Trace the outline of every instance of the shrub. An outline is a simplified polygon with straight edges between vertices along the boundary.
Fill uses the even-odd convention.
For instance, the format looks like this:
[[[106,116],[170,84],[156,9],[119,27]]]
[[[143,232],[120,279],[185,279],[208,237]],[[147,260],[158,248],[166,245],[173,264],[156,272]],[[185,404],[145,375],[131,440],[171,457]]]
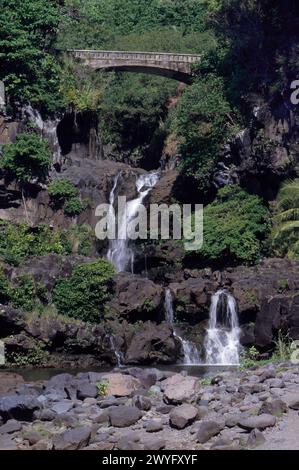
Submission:
[[[84,210],[84,206],[79,199],[80,198],[74,197],[65,202],[64,207],[64,211],[66,215],[73,216],[78,215]]]
[[[50,183],[48,187],[48,191],[53,201],[56,208],[63,207],[65,214],[70,216],[79,215],[84,209],[83,205],[78,197],[78,190],[71,181],[66,178],[64,178]]]
[[[102,258],[96,261],[75,266],[71,276],[67,279],[59,280],[56,285],[53,292],[53,300],[59,312],[64,315],[86,321],[95,322],[99,322],[105,313],[105,302],[111,298],[112,279],[114,274],[114,269],[110,263]]]
[[[49,253],[66,254],[70,253],[71,249],[68,243],[66,234],[57,230],[53,230],[49,227],[45,225],[41,225],[32,229],[27,223],[15,224],[4,221],[0,221],[0,259],[8,263],[16,265],[31,256],[41,256]]]
[[[5,145],[3,149],[3,155],[0,161],[1,168],[9,172],[22,183],[25,183],[36,177],[41,180],[45,178],[51,162],[51,158],[48,144],[36,134],[27,134],[23,133],[18,135],[15,143]]]
[[[173,122],[173,130],[178,136],[180,143],[181,158],[180,171],[183,176],[194,178],[196,182],[198,191],[205,193],[209,190],[221,147],[233,131],[231,120],[227,117],[231,114],[231,109],[224,95],[224,84],[221,78],[210,74],[204,78],[195,82],[191,87],[187,88],[176,110]]]
[[[49,184],[48,189],[49,194],[54,200],[59,201],[63,201],[70,198],[77,196],[78,192],[77,188],[76,188],[70,180],[66,178],[63,178],[58,180],[54,181]]]
[[[274,224],[271,236],[274,254],[280,256],[287,256],[293,259],[299,259],[299,179],[294,179],[296,180],[286,182],[281,188],[277,196],[276,209],[276,214],[273,218],[273,224]]]
[[[247,193],[237,186],[228,186],[219,190],[216,200],[204,208],[203,246],[199,252],[199,256],[204,264],[209,263],[213,265],[233,264],[242,263],[249,265],[258,261],[262,255],[264,250],[264,241],[269,231],[269,216],[268,211],[259,197]]]

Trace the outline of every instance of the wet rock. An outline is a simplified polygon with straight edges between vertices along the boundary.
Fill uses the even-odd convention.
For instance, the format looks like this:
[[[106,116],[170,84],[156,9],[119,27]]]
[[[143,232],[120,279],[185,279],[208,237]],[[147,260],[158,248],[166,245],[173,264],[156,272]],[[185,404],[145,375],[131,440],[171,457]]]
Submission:
[[[166,364],[175,363],[179,355],[180,349],[180,342],[174,337],[171,325],[164,323],[157,325],[156,323],[150,322],[146,322],[135,329],[127,350],[125,358],[125,362],[129,364],[151,364],[155,363]]]
[[[197,417],[198,412],[197,408],[192,405],[187,404],[183,404],[175,408],[171,411],[169,416],[170,418],[170,425],[175,428],[179,429],[183,429],[194,422]]]
[[[273,427],[276,423],[276,417],[272,415],[268,414],[260,414],[262,415],[247,417],[249,418],[243,418],[239,420],[238,425],[242,428],[248,430],[257,429],[262,430],[268,427]]]
[[[79,450],[88,445],[91,436],[91,432],[90,428],[82,426],[65,432],[59,435],[56,435],[53,439],[53,445],[55,450]]]
[[[159,319],[159,312],[163,306],[163,290],[160,286],[145,278],[128,273],[120,273],[115,278],[115,287],[113,300],[109,302],[109,309],[117,315],[125,318],[129,321],[143,320],[142,321],[150,320],[154,321]]]
[[[204,421],[199,424],[199,426],[197,431],[196,438],[197,442],[203,444],[209,440],[211,438],[216,435],[220,433],[223,428],[223,424],[213,421]]]
[[[130,426],[134,424],[141,418],[142,414],[138,408],[134,406],[120,406],[116,407],[109,408],[109,416],[110,424],[115,427],[119,427],[121,428]]]

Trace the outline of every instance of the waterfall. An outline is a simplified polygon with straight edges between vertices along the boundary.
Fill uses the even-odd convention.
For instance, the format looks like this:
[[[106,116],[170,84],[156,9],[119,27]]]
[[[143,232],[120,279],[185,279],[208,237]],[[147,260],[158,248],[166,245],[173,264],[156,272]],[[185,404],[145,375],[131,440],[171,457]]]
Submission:
[[[125,212],[119,220],[118,233],[118,238],[114,240],[110,240],[110,246],[107,254],[107,258],[115,267],[118,272],[125,272],[130,264],[132,274],[134,269],[134,253],[129,245],[129,241],[127,237],[127,226],[134,218],[138,214],[138,210],[144,199],[146,197],[156,184],[159,178],[159,173],[155,172],[153,173],[145,174],[138,176],[136,180],[137,198],[127,202]],[[110,194],[109,202],[112,214],[115,200],[115,195],[120,175],[119,173],[115,178],[113,187]],[[108,222],[113,219],[108,213]]]
[[[166,289],[165,294],[164,308],[165,312],[165,318],[168,323],[172,325],[174,333],[174,335],[181,343],[184,356],[184,365],[200,365],[200,360],[199,353],[194,343],[185,340],[180,336],[177,333],[174,326],[174,317],[173,302],[171,293],[170,289]]]
[[[123,361],[123,354],[119,351],[116,348],[113,335],[110,335],[109,339],[111,348],[114,354],[117,361],[117,363],[118,367],[122,367]]]
[[[236,302],[233,296],[226,290],[218,290],[212,297],[209,316],[209,324],[205,340],[206,364],[231,365],[235,365],[239,364],[240,337],[240,333],[237,310]]]

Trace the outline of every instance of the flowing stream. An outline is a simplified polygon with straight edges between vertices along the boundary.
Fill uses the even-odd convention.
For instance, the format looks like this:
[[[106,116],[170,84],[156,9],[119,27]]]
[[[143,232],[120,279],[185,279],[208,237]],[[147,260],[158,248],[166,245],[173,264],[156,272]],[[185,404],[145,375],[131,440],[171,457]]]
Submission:
[[[167,322],[173,326],[174,336],[178,338],[181,343],[184,356],[184,365],[200,365],[200,360],[199,353],[195,345],[191,342],[185,340],[180,336],[178,335],[174,326],[174,315],[173,302],[171,293],[170,289],[166,289],[165,294],[164,308],[165,310],[165,317]]]
[[[239,326],[236,302],[233,296],[227,290],[218,290],[212,297],[209,316],[209,324],[205,340],[206,364],[223,365],[235,365],[239,364],[240,341],[240,330]]]
[[[130,267],[132,273],[134,269],[134,252],[129,244],[129,240],[127,236],[127,228],[129,223],[137,216],[139,208],[145,198],[156,184],[159,178],[159,173],[153,172],[154,173],[143,174],[137,177],[136,181],[137,197],[126,204],[126,209],[120,218],[118,228],[118,236],[115,240],[110,240],[110,246],[107,254],[107,258],[115,267],[118,272],[124,272]],[[108,213],[108,223],[114,223],[113,211],[115,202],[115,197],[121,174],[119,173],[115,178],[113,187],[110,194],[109,201],[111,211]]]

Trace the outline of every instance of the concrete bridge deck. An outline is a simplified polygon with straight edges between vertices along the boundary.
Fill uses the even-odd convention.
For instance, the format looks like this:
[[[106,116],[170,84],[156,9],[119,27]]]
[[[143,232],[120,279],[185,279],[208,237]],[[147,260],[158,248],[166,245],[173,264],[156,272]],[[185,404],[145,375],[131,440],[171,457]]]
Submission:
[[[80,50],[75,49],[67,51],[71,54],[85,65],[97,70],[103,69],[110,70],[116,70],[149,73],[160,75],[175,79],[186,83],[190,82],[192,75],[192,65],[199,62],[201,55],[191,54],[153,52],[104,51],[98,50]]]

